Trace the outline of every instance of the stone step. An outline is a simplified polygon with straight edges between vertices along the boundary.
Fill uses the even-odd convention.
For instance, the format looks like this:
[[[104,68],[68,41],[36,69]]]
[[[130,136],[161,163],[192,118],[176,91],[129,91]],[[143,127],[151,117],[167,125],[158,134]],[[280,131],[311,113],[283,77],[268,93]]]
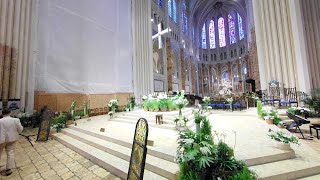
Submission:
[[[148,122],[149,127],[158,128],[171,130],[175,130],[175,125],[171,124],[165,124],[165,123],[160,125],[156,125],[155,122],[149,121]],[[113,118],[108,121],[113,121],[118,122],[132,124],[136,124],[138,120],[135,120],[137,121],[121,118],[115,117],[117,118]]]
[[[114,175],[122,179],[127,179],[127,174],[129,166],[129,162],[94,147],[80,141],[69,136],[59,133],[57,133],[53,135],[56,139],[56,140],[63,144],[67,147],[75,151],[86,158],[90,160],[96,164],[104,168]],[[164,177],[163,177],[148,170],[144,170],[144,179],[148,179],[161,180],[168,179]]]
[[[71,126],[68,128],[85,134],[98,138],[99,138],[103,140],[129,148],[132,148],[132,139],[131,139],[127,141],[122,140],[111,137],[104,135],[98,134],[87,130],[72,126]],[[152,156],[160,158],[174,163],[175,161],[175,156],[167,153],[168,152],[163,152],[155,149],[149,146],[147,154]]]
[[[298,158],[286,160],[259,165],[248,167],[252,170],[258,175],[258,179],[269,180],[290,179],[294,179],[306,177],[318,174],[320,174],[320,164],[318,163],[312,162],[306,163],[306,160],[301,157],[296,157]]]
[[[300,180],[320,180],[320,175],[312,175],[314,176],[310,176],[303,178],[298,179]]]
[[[150,118],[154,119],[156,114],[161,114],[163,115],[163,119],[169,119],[173,120],[176,117],[180,115],[177,113],[173,113],[175,114],[171,113],[171,114],[168,112],[152,112],[139,111],[135,111],[131,112],[127,112],[122,114],[127,116],[141,118],[139,117]],[[188,111],[183,111],[182,114],[184,116],[188,116],[192,114],[192,110]]]
[[[63,129],[62,133],[67,135],[82,142],[108,153],[129,162],[130,160],[131,150],[132,149],[127,147],[119,145],[118,144],[103,140],[86,134],[81,132],[70,129]],[[158,174],[169,179],[176,179],[176,175],[179,170],[179,168],[178,164],[161,159],[160,158],[149,155],[147,155],[146,164],[145,168],[150,171],[156,174]]]
[[[144,116],[143,115],[134,117],[127,114],[119,114],[121,115],[117,115],[114,119],[118,118],[130,120],[137,122],[139,118],[146,118],[144,119],[148,120],[148,123],[152,123],[155,124],[155,116],[150,117]],[[171,118],[166,117],[168,118],[163,118],[164,125],[165,124],[171,124],[175,125],[174,120],[177,117],[169,117]],[[189,121],[193,120],[194,118],[193,114],[190,114],[185,116],[186,117],[190,120]]]

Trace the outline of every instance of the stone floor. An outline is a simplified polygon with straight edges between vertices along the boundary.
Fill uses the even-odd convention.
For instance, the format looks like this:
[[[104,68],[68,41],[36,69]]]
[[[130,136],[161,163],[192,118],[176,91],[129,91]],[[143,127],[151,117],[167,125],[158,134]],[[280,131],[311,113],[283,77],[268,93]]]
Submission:
[[[111,180],[118,179],[104,169],[94,164],[80,155],[56,141],[57,140],[50,140],[45,143],[35,143],[33,148],[25,138],[21,137],[19,141],[16,143],[15,156],[16,169],[13,169],[13,173],[9,176],[0,176],[0,180],[7,180],[5,179],[18,180],[22,179],[25,180],[35,180],[42,179],[51,180],[49,179],[56,180],[62,179],[64,180],[89,179],[87,180],[104,179]],[[3,152],[0,162],[1,171],[2,169],[3,171],[6,160],[5,152]]]

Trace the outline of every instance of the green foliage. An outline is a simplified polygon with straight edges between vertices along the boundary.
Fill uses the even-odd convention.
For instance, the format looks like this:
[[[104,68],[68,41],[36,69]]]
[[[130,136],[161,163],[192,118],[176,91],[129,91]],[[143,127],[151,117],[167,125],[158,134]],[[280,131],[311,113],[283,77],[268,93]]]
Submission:
[[[244,166],[243,169],[232,176],[231,175],[230,180],[253,180],[257,179],[257,175],[254,172],[250,171],[248,167]]]
[[[56,132],[60,132],[62,128],[64,128],[66,124],[67,118],[65,114],[61,113],[60,114],[60,115],[54,118],[53,117],[52,123],[52,127],[58,131]]]
[[[175,104],[171,98],[170,98],[167,103],[168,108],[171,110],[173,110],[177,108]]]
[[[168,107],[168,103],[169,99],[160,99],[159,102],[159,107],[162,108],[167,108]]]
[[[152,103],[150,103],[150,108],[148,108],[154,111],[158,111],[159,109],[159,102],[156,100],[148,100]]]
[[[204,120],[207,119],[205,118],[207,117],[202,114],[202,110],[201,109],[197,110],[199,111],[193,110],[193,114],[195,118],[195,123],[199,124],[200,123]]]
[[[279,117],[275,117],[273,120],[273,122],[276,126],[277,125],[283,120]]]
[[[298,109],[294,107],[291,107],[287,109],[287,112],[293,115],[298,115],[300,113]]]
[[[293,143],[294,144],[299,144],[299,139],[297,137],[287,134],[282,131],[271,131],[271,133],[267,135],[276,141],[281,142],[287,144]]]
[[[262,104],[260,100],[257,100],[257,113],[261,118],[261,114],[263,110],[262,108]]]

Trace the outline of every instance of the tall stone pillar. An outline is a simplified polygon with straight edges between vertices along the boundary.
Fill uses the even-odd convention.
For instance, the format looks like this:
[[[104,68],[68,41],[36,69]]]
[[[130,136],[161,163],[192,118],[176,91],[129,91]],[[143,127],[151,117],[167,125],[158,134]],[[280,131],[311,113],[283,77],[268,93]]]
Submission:
[[[236,62],[237,64],[238,69],[238,73],[239,79],[238,77],[239,81],[239,91],[243,92],[243,88],[242,83],[243,85],[242,80],[242,72],[241,63],[239,62],[241,62],[239,58]]]
[[[181,70],[181,78],[182,90],[187,90],[185,89],[186,85],[186,63],[184,54],[184,50],[182,47],[180,50],[180,54]]]
[[[168,91],[173,91],[173,86],[172,88],[173,83],[172,68],[172,62],[171,60],[172,56],[172,52],[171,47],[170,38],[166,38],[166,47],[167,59],[166,63],[167,61],[167,79],[168,87]]]
[[[133,21],[132,25],[133,29],[133,73],[134,78],[133,79],[134,93],[136,98],[138,102],[142,102],[141,101],[142,96],[154,92],[153,71],[152,50],[152,46],[151,15],[151,0],[143,0],[145,1],[137,0],[132,0],[132,10],[133,16],[132,14]]]
[[[297,87],[298,91],[310,92],[310,77],[306,44],[304,34],[305,32],[302,19],[300,1],[286,0],[277,0],[259,1],[257,0],[253,1],[254,11],[254,20],[256,31],[256,37],[258,56],[261,85],[261,89],[267,89],[269,81],[275,79],[283,83],[288,87]]]

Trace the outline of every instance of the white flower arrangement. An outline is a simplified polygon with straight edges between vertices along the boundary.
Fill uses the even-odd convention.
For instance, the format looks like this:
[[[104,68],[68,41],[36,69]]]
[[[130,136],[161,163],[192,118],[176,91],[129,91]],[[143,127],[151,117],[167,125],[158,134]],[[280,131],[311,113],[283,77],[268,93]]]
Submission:
[[[111,99],[108,104],[108,107],[114,107],[119,106],[119,101],[116,99]]]
[[[207,104],[211,103],[210,102],[210,97],[206,96],[204,98],[203,96],[203,100],[202,98],[203,102],[205,102]]]
[[[148,96],[144,95],[142,98],[143,101],[146,101],[148,98]]]
[[[183,98],[179,98],[174,101],[174,102],[178,107],[182,108],[188,105],[189,103],[187,99]]]
[[[23,113],[25,112],[19,112],[21,113],[17,114],[17,118],[21,119],[22,118],[27,118],[32,117],[30,116],[32,115],[27,112]]]
[[[165,99],[169,98],[168,97],[166,93],[159,93],[159,95],[157,97],[158,100]]]
[[[226,101],[231,104],[232,102],[233,104],[233,100],[234,101],[232,97],[228,98],[226,98]]]

